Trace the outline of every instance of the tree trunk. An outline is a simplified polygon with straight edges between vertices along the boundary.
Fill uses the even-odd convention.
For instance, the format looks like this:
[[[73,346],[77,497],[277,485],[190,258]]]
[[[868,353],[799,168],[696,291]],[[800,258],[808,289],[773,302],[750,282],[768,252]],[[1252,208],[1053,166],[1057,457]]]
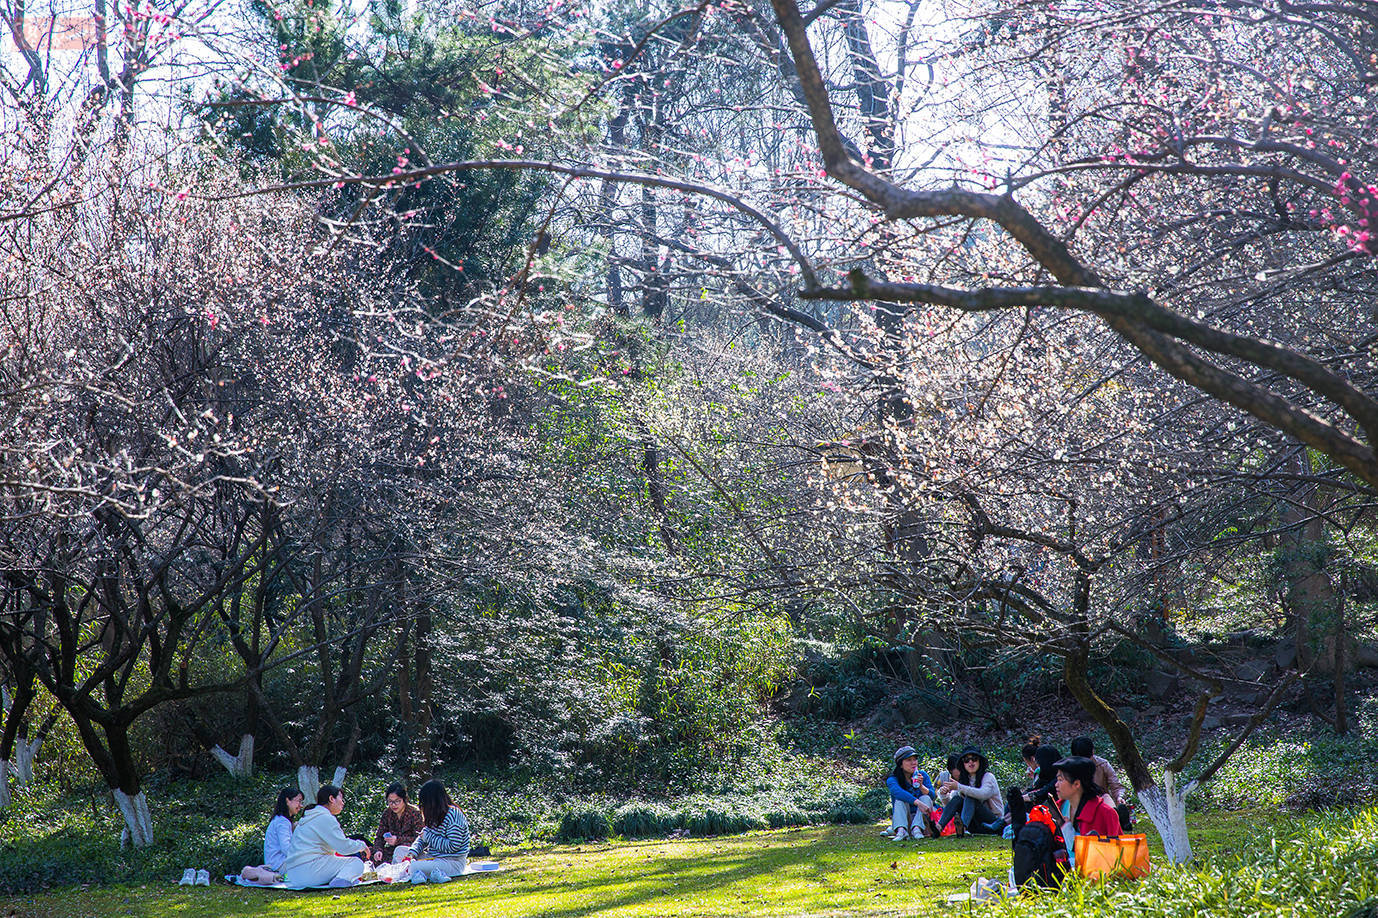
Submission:
[[[29,741],[21,737],[15,743],[15,772],[18,783],[21,787],[27,787],[33,780],[33,768],[36,757],[46,736],[46,732],[41,731],[33,741]]]
[[[1330,554],[1324,519],[1320,513],[1314,485],[1308,483],[1295,499],[1284,505],[1281,513],[1282,531],[1280,538],[1279,556],[1285,604],[1291,615],[1299,668],[1312,668],[1319,673],[1334,672],[1337,639],[1344,636],[1335,634],[1334,620],[1337,597],[1327,568]],[[1297,461],[1296,470],[1301,475],[1313,474],[1308,453],[1303,449]]]
[[[416,674],[415,697],[416,726],[414,768],[419,763],[418,774],[427,779],[433,776],[433,754],[431,734],[433,712],[432,703],[432,671],[430,646],[432,623],[430,609],[423,605],[417,616],[415,635],[415,660]]]
[[[115,802],[125,821],[128,840],[135,847],[145,847],[152,844],[153,836],[151,817],[146,797],[142,789],[131,795],[117,788],[111,788]]]
[[[213,757],[234,777],[250,777],[253,773],[253,764],[255,745],[255,739],[253,735],[247,733],[242,737],[237,756],[232,756],[217,744],[210,751]]]
[[[654,241],[657,237],[658,223],[658,208],[654,191],[648,186],[642,186],[640,212],[642,223],[642,233],[640,263],[642,274],[642,315],[654,321],[660,321],[668,300],[668,281],[662,269],[660,252]],[[651,137],[659,137],[660,132],[657,128]]]
[[[608,306],[614,315],[626,316],[630,313],[623,296],[622,280],[619,267],[615,232],[611,220],[616,197],[616,185],[606,178],[601,184],[599,195],[600,213],[607,215],[608,224],[600,231],[606,241],[608,249],[605,282]],[[607,142],[610,149],[619,153],[625,144],[626,129],[634,99],[635,91],[631,82],[624,84],[621,101],[615,115],[610,117],[607,134]]]
[[[11,794],[8,781],[10,764],[4,759],[0,757],[0,811],[9,808],[11,801]]]
[[[134,761],[128,735],[128,724],[121,721],[102,725],[108,757],[108,765],[105,776],[117,806],[125,820],[128,840],[135,847],[144,847],[151,844],[153,840],[151,817],[146,797],[141,788],[140,776]]]
[[[1346,669],[1348,662],[1345,652],[1348,636],[1345,615],[1345,600],[1348,590],[1347,571],[1342,571],[1341,588],[1336,607],[1336,618],[1334,652],[1334,692],[1335,714],[1334,726],[1336,734],[1343,735],[1348,732],[1348,726],[1345,696],[1346,690]]]
[[[1193,855],[1186,822],[1186,798],[1196,787],[1196,781],[1188,781],[1179,792],[1176,785],[1178,774],[1165,770],[1161,786],[1155,785],[1136,792],[1138,798],[1161,837],[1168,862],[1175,865],[1183,864],[1191,860]]]
[[[308,804],[315,803],[317,793],[322,785],[320,779],[320,770],[318,766],[310,765],[304,765],[297,768],[298,779],[297,786],[303,793]],[[330,783],[337,787],[342,787],[347,773],[347,767],[337,765]]]
[[[313,765],[301,765],[297,771],[297,787],[304,793],[306,804],[314,804],[316,800],[316,795],[320,787],[319,768]]]

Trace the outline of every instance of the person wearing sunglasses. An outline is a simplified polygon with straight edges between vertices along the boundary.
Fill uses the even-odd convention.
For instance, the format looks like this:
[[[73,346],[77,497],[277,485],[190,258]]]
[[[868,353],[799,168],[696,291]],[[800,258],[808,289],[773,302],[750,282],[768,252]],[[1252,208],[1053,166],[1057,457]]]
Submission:
[[[969,746],[960,753],[961,776],[959,780],[946,780],[942,787],[950,796],[938,821],[937,831],[941,831],[955,818],[959,837],[968,831],[980,834],[1002,834],[1004,827],[1004,803],[995,775],[989,771],[989,762],[979,749]]]

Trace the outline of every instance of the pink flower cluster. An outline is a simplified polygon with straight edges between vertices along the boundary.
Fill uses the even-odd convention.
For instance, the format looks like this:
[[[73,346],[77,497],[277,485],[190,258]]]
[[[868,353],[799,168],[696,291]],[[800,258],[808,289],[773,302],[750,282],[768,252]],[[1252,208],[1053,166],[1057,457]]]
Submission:
[[[1333,190],[1341,204],[1354,217],[1353,224],[1339,222],[1328,208],[1322,216],[1329,221],[1337,223],[1335,229],[1336,235],[1346,243],[1353,252],[1378,256],[1378,238],[1375,234],[1375,226],[1378,222],[1378,184],[1364,184],[1347,171],[1342,173]]]

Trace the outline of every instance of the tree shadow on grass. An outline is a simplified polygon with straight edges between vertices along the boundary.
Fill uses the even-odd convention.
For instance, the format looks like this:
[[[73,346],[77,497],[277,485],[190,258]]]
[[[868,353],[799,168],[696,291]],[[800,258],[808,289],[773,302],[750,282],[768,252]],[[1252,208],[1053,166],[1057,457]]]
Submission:
[[[55,908],[38,914],[64,916],[97,914],[174,915],[201,918],[241,915],[348,916],[366,914],[381,918],[430,918],[473,912],[485,918],[534,915],[569,918],[618,913],[647,916],[718,915],[736,918],[765,913],[893,911],[906,896],[914,907],[968,880],[970,871],[987,869],[984,860],[1008,844],[997,840],[953,840],[897,846],[874,835],[876,827],[817,827],[792,833],[736,836],[668,843],[663,840],[621,843],[583,850],[552,848],[524,852],[506,859],[506,871],[456,880],[443,886],[369,887],[339,892],[283,892],[236,889],[142,891],[109,889],[82,895],[60,895],[44,903]]]
[[[705,841],[693,848],[624,865],[626,872],[582,877],[570,881],[542,874],[527,877],[508,890],[531,908],[527,913],[560,918],[574,918],[620,910],[660,915],[710,912],[736,915],[773,907],[771,901],[780,899],[780,883],[826,884],[831,876],[855,875],[856,857],[882,872],[876,889],[889,891],[894,880],[889,868],[901,850],[890,851],[853,828],[830,827],[783,845],[777,837],[754,843],[751,836]],[[818,891],[837,900],[822,906],[827,910],[862,907],[855,884],[843,881],[832,892]],[[988,844],[965,843],[966,855],[981,854],[1008,844],[992,838]],[[929,853],[955,855],[964,853],[955,845],[944,845]],[[904,854],[910,868],[917,868],[919,848]],[[737,886],[737,896],[723,896],[726,890]],[[767,900],[748,905],[748,897]]]
[[[745,840],[736,840],[733,851],[725,852],[706,843],[698,850],[626,865],[636,876],[606,875],[584,878],[571,882],[554,877],[521,884],[523,898],[555,900],[541,906],[538,913],[549,918],[575,918],[622,909],[633,910],[664,900],[664,913],[695,910],[695,902],[729,887],[741,885],[747,893],[751,881],[812,864],[818,867],[811,880],[846,870],[841,866],[829,865],[824,855],[836,854],[845,843],[835,829],[796,844],[763,846],[752,851]],[[571,896],[588,897],[584,902],[558,902]],[[734,903],[726,902],[721,904],[730,909]]]

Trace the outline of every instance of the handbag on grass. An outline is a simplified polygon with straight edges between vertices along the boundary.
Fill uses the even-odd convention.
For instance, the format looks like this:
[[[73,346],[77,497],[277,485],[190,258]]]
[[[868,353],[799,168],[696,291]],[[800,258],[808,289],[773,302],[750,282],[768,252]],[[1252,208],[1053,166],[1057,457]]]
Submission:
[[[1093,879],[1103,877],[1137,878],[1145,876],[1150,872],[1150,859],[1146,836],[1139,834],[1114,837],[1079,835],[1074,840],[1074,857],[1078,874],[1083,877]]]

